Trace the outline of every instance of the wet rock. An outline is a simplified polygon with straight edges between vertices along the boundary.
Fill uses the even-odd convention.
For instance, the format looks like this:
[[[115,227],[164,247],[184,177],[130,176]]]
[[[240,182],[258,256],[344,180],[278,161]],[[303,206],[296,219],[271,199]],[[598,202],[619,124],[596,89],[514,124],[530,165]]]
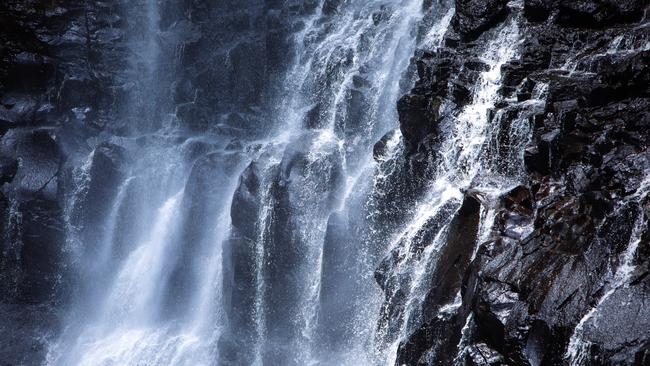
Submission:
[[[408,147],[408,151],[414,152],[417,148],[419,142],[423,140],[427,135],[436,131],[437,125],[437,118],[436,114],[438,101],[433,101],[421,95],[413,94],[409,94],[400,99],[397,106],[399,115],[401,132]]]
[[[69,78],[63,81],[57,95],[58,100],[57,107],[65,111],[71,110],[76,107],[81,107],[91,105],[93,100],[97,98],[98,84],[90,80],[85,80],[77,78]]]
[[[433,354],[435,362],[443,364],[451,363],[454,359],[456,346],[460,340],[460,330],[463,326],[464,318],[457,313],[446,319],[437,314],[441,307],[454,301],[456,295],[461,289],[462,282],[468,267],[476,243],[479,223],[480,204],[478,200],[470,195],[466,195],[460,207],[449,224],[446,242],[440,252],[431,276],[431,284],[423,304],[424,324],[413,332],[406,341],[400,344],[398,351],[398,364],[426,364],[427,354]]]
[[[350,89],[347,94],[347,107],[344,115],[342,116],[338,112],[335,123],[338,130],[340,130],[348,137],[359,135],[364,127],[364,123],[366,114],[369,109],[370,105],[367,94],[368,90],[366,89]]]
[[[245,159],[240,153],[226,153],[216,152],[207,154],[196,160],[193,165],[186,184],[181,207],[183,220],[179,224],[178,240],[187,243],[175,253],[175,260],[171,264],[164,307],[166,313],[178,317],[186,315],[185,310],[191,306],[191,294],[197,291],[196,284],[200,282],[200,274],[196,269],[201,267],[198,261],[211,254],[214,245],[225,245],[218,239],[220,233],[215,230],[227,230],[223,228],[215,228],[214,223],[219,222],[219,217],[227,212],[224,208],[228,206],[234,188],[234,181],[232,177],[238,174]],[[228,276],[233,276],[232,272],[228,271]],[[248,214],[255,214],[254,210]],[[242,225],[236,221],[238,227]],[[237,250],[230,247],[231,251]],[[235,215],[234,219],[240,219]]]
[[[240,175],[238,185],[233,196],[230,213],[233,227],[230,237],[225,245],[224,256],[230,260],[223,263],[230,263],[229,268],[224,268],[224,291],[229,298],[228,314],[231,324],[224,336],[220,337],[219,344],[221,349],[220,360],[227,364],[239,364],[252,361],[251,355],[247,352],[242,352],[242,347],[248,347],[254,342],[255,330],[255,298],[260,295],[257,291],[257,281],[260,280],[253,269],[257,267],[259,261],[257,247],[257,218],[263,204],[261,191],[262,177],[261,164],[257,162],[251,162]]]
[[[585,1],[563,0],[550,1],[530,0],[525,0],[524,5],[525,13],[527,18],[532,21],[544,21],[552,12],[557,11],[557,22],[563,26],[575,28],[586,27],[601,27],[609,24],[635,22],[641,20],[644,7],[643,1],[635,0],[613,1]]]
[[[650,339],[646,331],[650,325],[650,311],[647,305],[648,300],[648,286],[650,282],[646,276],[632,286],[618,288],[604,302],[600,304],[593,317],[586,322],[584,328],[584,341],[589,342],[592,346],[587,350],[589,359],[599,362],[626,363],[641,364],[650,359]]]
[[[434,281],[431,292],[427,295],[426,306],[440,306],[453,299],[454,294],[454,290],[460,289],[462,278],[471,256],[477,239],[479,220],[480,202],[473,197],[467,195],[464,199],[462,204],[449,225],[446,243],[439,255],[439,263],[433,275]]]
[[[504,19],[507,12],[507,1],[499,0],[480,1],[472,0],[456,0],[455,4],[457,10],[452,21],[454,29],[466,40],[471,40],[477,37],[480,33],[493,26],[498,22]]]
[[[14,130],[4,135],[1,140],[3,155],[3,159],[7,164],[4,169],[7,181],[10,177],[11,184],[4,190],[14,190],[22,196],[40,195],[49,200],[56,201],[57,197],[57,179],[63,159],[60,149],[53,136],[52,131],[43,129],[26,132]]]
[[[126,178],[125,165],[127,161],[126,150],[121,146],[109,143],[103,143],[96,147],[85,160],[87,165],[81,168],[67,168],[65,172],[66,182],[72,182],[76,181],[77,187],[69,186],[70,189],[78,189],[82,192],[74,201],[70,208],[70,224],[78,229],[79,238],[84,244],[81,249],[91,256],[95,253],[102,238],[104,230],[102,224],[111,207],[120,185]]]
[[[0,306],[0,315],[3,319],[0,323],[0,333],[4,335],[0,341],[0,355],[5,365],[25,365],[38,364],[43,360],[47,353],[48,345],[46,341],[42,336],[45,333],[56,327],[54,323],[55,315],[51,308],[45,305],[33,304],[12,304],[2,303]]]
[[[17,302],[25,301],[36,303],[46,302],[52,298],[60,269],[62,257],[61,248],[64,228],[58,183],[61,178],[60,169],[63,159],[61,152],[50,129],[25,131],[11,130],[4,135],[0,141],[0,154],[5,183],[2,189],[2,253],[0,257],[0,274],[1,280],[0,291],[5,299]]]
[[[4,97],[0,102],[0,131],[5,131],[9,129],[18,127],[39,125],[45,122],[47,113],[53,106],[46,104],[40,104],[37,100],[30,96],[26,95],[17,95],[13,96],[9,95]]]
[[[377,161],[381,161],[386,159],[386,155],[388,152],[388,143],[393,137],[395,131],[390,131],[383,136],[379,141],[377,141],[373,147],[373,158]]]
[[[559,14],[558,21],[561,25],[572,27],[581,26],[586,27],[601,26],[605,24],[633,22],[641,20],[643,10],[645,6],[643,1],[637,0],[625,0],[621,1],[559,1]]]
[[[355,282],[343,279],[357,278],[360,274],[355,267],[355,255],[351,255],[348,245],[351,234],[347,224],[347,217],[339,213],[333,213],[329,219],[324,242],[319,299],[319,327],[318,333],[324,349],[322,354],[327,354],[345,347],[344,339],[350,339],[353,333],[355,303],[353,299],[357,289]]]
[[[488,241],[481,244],[475,259],[461,270],[462,302],[449,314],[436,316],[414,330],[398,351],[398,362],[408,364],[443,364],[447,354],[457,355],[466,364],[524,364],[539,365],[562,364],[569,340],[577,323],[601,299],[613,279],[641,211],[632,196],[646,175],[648,151],[645,109],[648,105],[647,52],[637,41],[648,40],[647,32],[637,31],[645,6],[638,1],[610,2],[543,1],[527,0],[522,3],[526,19],[519,56],[502,67],[502,84],[499,93],[505,97],[490,113],[489,121],[499,123],[499,136],[494,142],[494,169],[502,174],[510,171],[508,149],[513,143],[510,126],[526,121],[530,126],[531,140],[522,142],[525,167],[520,185],[502,195],[492,206],[497,212]],[[499,20],[499,4],[486,3],[476,8],[457,1],[452,33],[448,31],[446,76],[437,80],[434,74],[442,56],[423,52],[415,62],[420,79],[412,91],[420,111],[436,100],[442,100],[437,117],[444,122],[470,100],[462,92],[476,83],[467,70],[481,69],[481,65],[472,63],[471,57],[476,45],[468,41],[479,36]],[[594,317],[586,328],[591,343],[584,361],[589,364],[641,364],[647,360],[647,340],[630,324],[642,324],[643,320],[633,320],[641,311],[632,296],[644,299],[647,268],[642,254],[637,254],[637,267],[626,285],[615,291],[603,304],[602,315]],[[387,292],[400,282],[388,274],[399,260],[396,252],[382,262],[375,275]],[[461,351],[435,352],[448,347],[441,339],[459,340],[461,327],[466,323]],[[429,290],[434,295],[441,283],[456,283],[458,272],[452,270],[447,282],[434,280]],[[439,133],[435,129],[412,135],[419,143]],[[473,21],[472,15],[486,10],[485,24]],[[613,316],[614,303],[626,309]],[[401,302],[385,303],[399,310]],[[434,314],[436,303],[426,309]],[[647,253],[646,244],[637,249]],[[428,127],[427,121],[418,128]]]
[[[524,14],[529,21],[534,22],[538,22],[546,20],[550,14],[552,8],[549,6],[547,1],[543,0],[524,0]]]
[[[337,10],[340,5],[342,1],[340,0],[326,0],[323,5],[322,8],[323,13],[329,15],[333,15],[337,13]]]

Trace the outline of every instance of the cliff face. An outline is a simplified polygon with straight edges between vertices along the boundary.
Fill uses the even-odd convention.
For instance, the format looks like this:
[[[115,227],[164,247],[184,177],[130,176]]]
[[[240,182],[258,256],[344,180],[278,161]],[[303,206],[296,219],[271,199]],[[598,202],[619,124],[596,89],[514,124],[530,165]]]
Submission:
[[[83,140],[105,123],[113,105],[109,66],[120,63],[124,54],[118,47],[120,32],[115,28],[120,22],[116,3],[77,4],[72,2],[5,1],[0,6],[0,36],[1,42],[0,89],[0,166],[2,189],[0,196],[2,237],[0,257],[0,305],[2,336],[0,358],[7,364],[37,364],[43,356],[43,340],[56,326],[56,305],[61,303],[66,274],[64,262],[65,242],[64,188],[66,172],[65,166],[70,144],[65,141]]]
[[[471,365],[650,364],[650,242],[648,193],[650,189],[650,25],[643,0],[520,0],[457,0],[453,3],[424,1],[425,17],[420,32],[452,6],[453,16],[439,46],[416,51],[411,67],[418,76],[414,88],[397,103],[404,155],[390,156],[393,132],[375,144],[374,155],[383,178],[377,180],[368,205],[373,214],[350,226],[340,212],[328,217],[325,241],[336,246],[325,251],[323,267],[333,271],[322,275],[321,321],[353,320],[357,304],[337,296],[342,276],[370,277],[353,267],[360,249],[348,252],[353,235],[379,241],[406,226],[412,204],[421,199],[432,175],[446,162],[444,137],[457,118],[474,105],[489,105],[488,123],[496,128],[486,145],[488,168],[518,185],[496,196],[480,188],[480,177],[466,186],[464,196],[450,201],[403,244],[414,258],[435,250],[438,262],[428,267],[417,320],[411,320],[397,351],[397,364],[463,364]],[[0,3],[0,358],[7,365],[40,365],[46,353],[46,341],[60,334],[62,316],[79,294],[78,259],[73,253],[71,231],[90,244],[99,241],[104,219],[133,159],[124,147],[153,141],[152,136],[127,142],[120,140],[155,131],[169,119],[186,135],[228,136],[228,151],[244,152],[246,141],[265,136],[282,101],[282,78],[295,52],[289,37],[307,28],[303,16],[319,13],[325,26],[306,43],[323,41],[345,1],[292,1],[261,0],[202,2],[161,1],[155,12],[138,2],[10,1]],[[231,214],[236,235],[233,266],[242,280],[232,296],[232,324],[252,305],[257,283],[249,271],[255,253],[245,246],[253,242],[262,189],[257,165],[251,164],[240,180]],[[415,275],[395,270],[403,259],[397,249],[378,262],[374,277],[386,296],[376,327],[384,340],[395,340],[410,300],[402,287]],[[222,161],[237,154],[210,155],[195,167],[195,217],[201,217],[187,234],[190,243],[208,220],[201,209],[205,192],[219,191],[218,178]],[[350,117],[340,128],[355,137],[354,122],[366,118],[373,83],[356,74],[346,110]],[[335,96],[309,91],[313,107],[304,118],[313,129],[320,129]],[[279,250],[268,257],[286,265],[272,273],[288,297],[296,291],[283,277],[302,256]],[[294,163],[309,155],[308,147],[296,147],[273,186],[285,198],[284,184],[296,176]],[[312,83],[330,86],[354,62],[349,56],[327,59],[328,75]],[[237,342],[254,337],[243,331],[221,341],[225,359],[244,360]],[[340,189],[342,172],[335,170],[323,175],[330,185],[315,193],[314,203]],[[87,192],[73,192],[77,173],[91,155]],[[279,324],[287,324],[291,310],[275,291]],[[333,344],[358,329],[329,324]],[[187,149],[192,161],[214,147],[198,142]],[[392,12],[384,9],[371,15],[376,26],[389,22]],[[494,98],[476,92],[498,75]],[[285,223],[278,243],[284,243],[296,229]],[[431,244],[444,229],[444,244],[432,249]],[[502,47],[510,57],[501,64],[495,61]],[[146,23],[155,19],[160,30],[152,33]],[[468,166],[472,160],[459,153],[454,156]],[[495,221],[482,228],[486,211]],[[382,246],[367,251],[380,258]],[[337,170],[344,159],[335,154]]]
[[[472,75],[483,66],[476,59],[491,30],[515,12],[522,37],[520,55],[502,66],[501,99],[490,112],[490,119],[498,118],[501,130],[496,143],[502,159],[513,139],[511,125],[525,123],[533,134],[524,151],[525,172],[520,187],[484,204],[496,208],[496,218],[489,235],[471,262],[462,249],[448,259],[453,268],[441,275],[452,283],[437,283],[429,289],[436,299],[462,288],[462,299],[458,313],[448,318],[436,312],[444,303],[436,302],[423,311],[429,315],[420,327],[400,347],[398,361],[405,364],[428,364],[433,353],[437,364],[450,364],[452,359],[470,365],[522,364],[545,365],[579,362],[586,364],[646,364],[650,362],[649,309],[648,221],[650,213],[646,196],[649,170],[649,50],[650,34],[646,5],[641,1],[528,1],[508,7],[505,1],[456,1],[452,27],[445,36],[445,46],[433,54],[425,52],[415,58],[420,77],[414,89],[399,102],[400,126],[413,156],[431,156],[434,165],[438,163],[439,126],[449,114],[471,102]],[[470,217],[459,216],[468,229],[475,225]],[[543,103],[530,103],[538,97]]]

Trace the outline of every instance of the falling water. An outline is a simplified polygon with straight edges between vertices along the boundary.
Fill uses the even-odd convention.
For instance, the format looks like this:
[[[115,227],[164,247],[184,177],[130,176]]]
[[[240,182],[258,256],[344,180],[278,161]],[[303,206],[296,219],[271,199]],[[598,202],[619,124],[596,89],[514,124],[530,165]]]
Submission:
[[[227,343],[242,341],[237,347],[253,356],[235,360],[240,364],[262,364],[357,363],[352,349],[338,360],[319,360],[328,353],[322,345],[321,286],[324,241],[331,214],[343,211],[352,212],[347,203],[360,200],[357,187],[366,186],[365,174],[373,171],[372,144],[395,126],[397,115],[394,107],[398,97],[406,91],[400,82],[416,46],[417,25],[422,17],[422,0],[396,0],[390,1],[342,2],[335,17],[319,7],[303,19],[304,27],[293,34],[294,61],[288,68],[270,109],[276,131],[263,141],[245,142],[241,152],[227,152],[221,136],[190,137],[179,129],[163,92],[167,79],[160,74],[168,56],[160,43],[161,10],[156,0],[131,5],[133,21],[128,34],[130,55],[126,86],[130,100],[120,110],[134,128],[131,136],[92,142],[83,167],[72,170],[72,185],[67,203],[70,249],[76,255],[72,266],[84,277],[79,285],[80,290],[62,336],[49,348],[49,365],[209,365],[230,359]],[[248,234],[252,248],[249,272],[255,282],[249,295],[252,325],[238,324],[232,302],[238,300],[242,273],[233,269],[242,247],[237,245],[238,204],[246,173],[254,166],[258,172],[259,204],[253,213],[255,224]],[[99,189],[107,201],[93,209],[88,199]],[[365,287],[376,294],[368,262]],[[357,318],[354,329],[367,328],[372,319]],[[350,341],[363,348],[363,335],[350,334]],[[107,170],[109,177],[96,175]],[[240,339],[236,334],[252,334]]]
[[[416,33],[415,27],[422,16],[422,2],[417,0],[385,2],[344,3],[334,17],[319,11],[305,21],[307,26],[295,36],[297,55],[286,76],[282,106],[276,112],[280,130],[255,165],[261,173],[262,192],[258,209],[254,253],[255,260],[254,309],[252,308],[254,364],[277,363],[305,364],[322,362],[323,350],[330,346],[322,346],[323,318],[326,312],[321,306],[324,245],[329,220],[338,213],[358,216],[347,207],[357,196],[366,182],[364,176],[374,168],[371,145],[393,127],[397,118],[394,106],[403,90],[398,83],[414,50]],[[358,357],[348,360],[342,355],[329,363],[363,362]],[[362,335],[349,334],[348,347],[364,347],[352,340]],[[279,245],[285,245],[287,252],[281,257],[268,248],[279,250]],[[371,319],[356,319],[366,328]],[[284,224],[293,228],[291,233],[282,232]],[[291,208],[288,214],[281,211],[285,205]]]
[[[379,329],[381,338],[386,338],[391,345],[387,347],[389,360],[386,364],[394,364],[397,347],[421,321],[421,310],[429,285],[430,275],[435,267],[435,258],[446,241],[446,233],[454,213],[460,208],[463,196],[461,192],[469,188],[477,176],[481,175],[484,179],[481,188],[484,192],[496,195],[515,184],[517,180],[504,182],[497,176],[491,175],[486,141],[498,132],[494,126],[499,119],[488,120],[488,110],[493,107],[498,98],[497,90],[500,86],[500,71],[503,64],[515,57],[518,51],[519,37],[517,19],[513,17],[498,32],[492,41],[487,45],[481,58],[490,67],[480,75],[472,94],[471,101],[449,125],[443,127],[444,135],[440,154],[440,162],[434,180],[406,228],[395,236],[391,252],[396,253],[398,264],[393,271],[406,278],[406,285],[400,283],[401,291],[394,291],[395,295],[406,299],[399,314],[386,314],[390,322]],[[453,303],[441,308],[441,312],[453,311],[461,302],[458,294]],[[484,213],[482,226],[489,228],[489,220]],[[524,132],[521,143],[526,143],[528,136]],[[431,230],[432,224],[435,229],[433,237],[427,234]],[[413,249],[414,246],[424,246],[424,250]],[[526,123],[523,119],[519,123]]]
[[[239,141],[241,148],[229,148],[230,136],[193,136],[180,129],[162,91],[166,78],[158,78],[163,58],[171,58],[158,43],[161,12],[157,0],[133,8],[142,20],[132,31],[130,70],[134,85],[128,90],[132,98],[121,112],[135,124],[133,135],[92,143],[81,167],[73,170],[66,208],[71,264],[82,279],[62,336],[49,348],[49,365],[207,365],[218,364],[285,365],[332,365],[395,364],[396,348],[421,320],[425,290],[453,217],[462,204],[464,191],[476,187],[492,199],[518,183],[521,154],[530,132],[524,114],[508,128],[513,137],[508,152],[490,150],[500,127],[500,115],[489,118],[488,112],[499,100],[501,66],[519,54],[518,11],[495,29],[480,58],[489,68],[480,74],[469,105],[443,124],[438,166],[424,194],[405,216],[405,223],[398,232],[375,225],[377,197],[382,197],[381,188],[403,157],[404,147],[397,125],[396,101],[410,86],[409,61],[417,47],[432,50],[440,47],[455,10],[442,8],[439,19],[422,35],[417,30],[423,19],[423,0],[371,0],[362,2],[342,1],[334,15],[322,4],[303,16],[291,37],[293,56],[269,101],[267,133]],[[385,253],[395,253],[398,262],[393,271],[406,280],[400,284],[404,302],[386,321],[382,303],[383,295],[374,280],[374,269]],[[480,236],[487,236],[495,211],[483,208]],[[493,154],[513,154],[512,166],[494,167]],[[387,135],[385,154],[373,159],[373,144]],[[107,202],[89,203],[86,196],[98,190]],[[458,297],[441,312],[454,312],[460,301]],[[539,100],[526,101],[535,109]],[[96,171],[110,172],[96,177]],[[83,214],[93,212],[92,220]]]

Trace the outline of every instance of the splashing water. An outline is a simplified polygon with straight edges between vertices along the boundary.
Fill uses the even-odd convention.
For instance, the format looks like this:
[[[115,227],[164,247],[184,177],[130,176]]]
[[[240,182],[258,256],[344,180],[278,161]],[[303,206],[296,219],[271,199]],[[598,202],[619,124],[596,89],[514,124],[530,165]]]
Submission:
[[[410,87],[409,61],[417,46],[430,51],[441,46],[455,10],[444,11],[427,33],[418,35],[417,27],[424,17],[422,0],[374,0],[362,2],[342,1],[332,16],[321,5],[302,17],[291,38],[294,57],[271,100],[267,138],[242,142],[241,151],[231,152],[218,137],[185,137],[170,120],[153,121],[173,108],[159,105],[164,99],[158,93],[148,101],[149,92],[165,89],[155,77],[164,51],[157,42],[161,12],[156,1],[145,2],[142,36],[131,44],[131,73],[141,75],[126,112],[147,116],[137,125],[138,137],[110,140],[135,157],[116,169],[114,189],[101,193],[111,198],[97,223],[82,224],[73,219],[68,226],[70,242],[81,248],[95,243],[101,258],[87,258],[81,249],[77,260],[97,264],[79,286],[88,290],[80,296],[59,340],[52,345],[47,359],[50,365],[211,365],[215,364],[290,365],[336,365],[395,364],[396,349],[419,322],[430,275],[445,241],[451,220],[463,201],[463,194],[481,176],[481,189],[491,199],[518,182],[518,168],[494,169],[490,154],[511,154],[516,166],[529,133],[523,114],[509,129],[513,138],[507,152],[490,150],[501,127],[499,115],[489,118],[488,111],[500,100],[501,66],[518,55],[519,39],[518,17],[512,16],[495,30],[480,59],[489,67],[480,74],[469,105],[443,127],[439,166],[423,197],[410,211],[403,229],[391,236],[382,227],[365,227],[373,218],[373,199],[389,194],[380,190],[397,168],[404,148],[400,131],[395,131],[397,99]],[[401,287],[406,299],[390,322],[376,328],[383,298],[373,276],[378,259],[386,252],[395,253],[398,262],[393,270],[405,279]],[[86,195],[97,182],[90,172],[94,164],[101,164],[98,147],[90,153],[85,165],[76,169],[67,208],[69,218],[84,207]],[[479,241],[488,236],[495,211],[482,208]],[[386,135],[385,153],[373,159],[373,144]],[[460,306],[460,295],[440,311],[451,314]],[[102,228],[100,235],[88,235],[94,225]]]

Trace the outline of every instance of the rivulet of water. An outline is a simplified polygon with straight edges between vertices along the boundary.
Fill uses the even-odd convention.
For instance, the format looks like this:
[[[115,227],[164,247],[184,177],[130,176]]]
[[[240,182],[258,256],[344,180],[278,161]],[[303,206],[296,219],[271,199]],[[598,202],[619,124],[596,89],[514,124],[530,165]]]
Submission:
[[[596,305],[586,313],[576,326],[570,340],[564,356],[565,360],[572,366],[589,365],[590,356],[589,351],[591,344],[588,340],[584,339],[585,326],[597,316],[599,309],[604,302],[611,297],[613,293],[621,288],[629,286],[630,278],[635,267],[633,261],[638,247],[642,239],[642,235],[646,227],[647,219],[643,212],[642,206],[645,202],[650,191],[650,177],[646,176],[635,193],[631,195],[624,201],[619,203],[619,208],[631,203],[638,205],[640,209],[632,230],[626,249],[620,256],[618,267],[614,270],[613,281],[607,285],[605,293],[601,296]]]

